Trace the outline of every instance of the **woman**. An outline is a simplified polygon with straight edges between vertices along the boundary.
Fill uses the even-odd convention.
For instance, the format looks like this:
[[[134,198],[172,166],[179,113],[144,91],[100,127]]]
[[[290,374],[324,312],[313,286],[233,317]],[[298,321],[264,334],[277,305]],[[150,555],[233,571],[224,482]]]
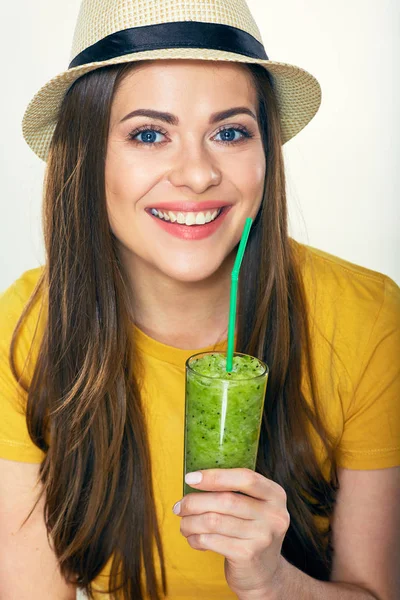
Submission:
[[[116,2],[113,14],[105,1],[83,2],[76,29],[70,69],[44,86],[28,107],[23,122],[25,139],[37,155],[47,161],[44,201],[45,266],[25,272],[1,297],[1,469],[2,547],[0,596],[21,597],[33,587],[40,598],[74,598],[77,590],[92,598],[153,598],[283,599],[294,598],[394,599],[400,588],[396,567],[399,475],[399,368],[393,358],[399,350],[399,287],[388,277],[296,242],[288,236],[282,145],[310,121],[320,105],[320,89],[315,79],[300,68],[268,61],[256,26],[244,2],[158,2]],[[203,469],[202,481],[191,486],[208,492],[180,497],[182,478],[185,359],[200,349],[226,349],[230,275],[245,218],[255,219],[241,270],[236,350],[263,358],[270,369],[256,469]],[[25,577],[16,577],[18,560],[24,563]],[[180,499],[178,517],[170,509]]]

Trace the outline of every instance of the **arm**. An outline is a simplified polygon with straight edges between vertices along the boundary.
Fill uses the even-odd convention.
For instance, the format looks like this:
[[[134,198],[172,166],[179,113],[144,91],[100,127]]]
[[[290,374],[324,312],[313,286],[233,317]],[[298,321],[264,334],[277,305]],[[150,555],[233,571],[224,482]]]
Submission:
[[[338,451],[340,463],[349,467],[338,469],[340,487],[333,516],[332,525],[334,555],[330,582],[321,582],[310,577],[282,559],[280,573],[280,586],[276,586],[276,599],[341,600],[400,600],[400,476],[399,457],[400,426],[399,411],[399,364],[398,359],[400,347],[400,289],[394,281],[385,276],[382,304],[373,321],[363,359],[359,363],[359,375],[354,377],[355,391],[352,403],[346,414],[346,424]],[[265,600],[260,595],[258,600]]]
[[[294,598],[298,600],[398,600],[400,593],[400,466],[375,470],[356,470],[338,469],[340,486],[332,524],[334,555],[331,582],[321,582],[310,577],[289,563],[282,556],[274,592],[243,597],[239,600],[284,600]]]
[[[280,582],[274,595],[268,594],[263,596],[240,598],[240,600],[285,600],[289,599],[304,600],[380,600],[382,599],[357,585],[343,583],[323,582],[312,578],[286,561],[283,557],[281,557],[280,576]]]
[[[24,463],[0,458],[0,600],[76,600],[76,586],[68,584],[61,575],[56,557],[48,542],[43,514],[43,497],[27,523],[19,530],[20,526],[31,510],[40,490],[35,487],[38,475],[39,464]]]

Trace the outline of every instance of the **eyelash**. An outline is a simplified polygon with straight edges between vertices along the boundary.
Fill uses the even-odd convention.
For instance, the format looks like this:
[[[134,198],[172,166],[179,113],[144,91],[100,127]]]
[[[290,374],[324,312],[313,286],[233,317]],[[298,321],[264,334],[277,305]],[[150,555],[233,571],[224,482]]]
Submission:
[[[167,136],[167,132],[161,128],[154,125],[145,125],[136,129],[128,134],[127,139],[137,145],[150,146],[150,147],[159,145],[164,142],[159,142],[147,143],[139,141],[135,139],[140,133],[147,131],[154,131],[162,134]],[[238,144],[250,138],[254,137],[252,133],[244,126],[223,126],[217,131],[216,135],[226,130],[232,130],[239,131],[245,136],[237,140],[227,141],[222,140],[218,143],[230,145],[234,144]]]

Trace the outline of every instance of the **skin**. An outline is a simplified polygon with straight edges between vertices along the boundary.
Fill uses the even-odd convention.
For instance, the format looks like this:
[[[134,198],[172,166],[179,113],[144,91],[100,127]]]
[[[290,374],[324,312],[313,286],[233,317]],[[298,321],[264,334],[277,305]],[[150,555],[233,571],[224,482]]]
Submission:
[[[330,582],[323,582],[309,576],[284,559],[281,554],[281,547],[290,523],[290,516],[287,511],[285,491],[278,484],[249,469],[215,469],[201,470],[202,480],[196,484],[191,482],[190,486],[208,492],[201,494],[187,494],[173,510],[181,519],[180,530],[192,548],[203,551],[213,551],[225,556],[225,576],[228,584],[240,600],[321,600],[395,600],[399,599],[400,583],[399,559],[400,553],[399,531],[400,523],[399,499],[400,483],[400,467],[367,470],[338,469],[340,486],[332,521],[334,554]],[[239,490],[243,495],[231,494]]]
[[[112,104],[106,162],[106,197],[110,226],[116,238],[119,253],[129,278],[134,319],[140,329],[158,341],[184,349],[204,348],[226,337],[231,272],[246,218],[256,216],[262,199],[266,162],[258,123],[250,115],[241,114],[209,126],[209,118],[212,113],[238,106],[247,106],[257,115],[257,97],[250,75],[242,65],[194,60],[164,60],[147,62],[136,67],[127,77],[116,92]],[[206,201],[226,200],[234,205],[220,229],[207,239],[193,241],[178,239],[163,231],[144,210],[148,206],[157,207],[157,202]],[[179,118],[179,125],[174,126],[152,118],[137,116],[120,123],[122,117],[139,108],[149,108],[172,113]],[[145,142],[147,133],[140,132],[136,137],[137,144],[128,138],[129,133],[145,125],[155,125],[167,133],[154,133],[150,144]],[[235,142],[227,145],[219,130],[223,127],[228,129],[238,125],[249,130],[254,137],[246,139],[240,131],[232,130],[229,139]]]
[[[190,547],[203,551],[211,550],[225,556],[224,570],[227,583],[240,600],[267,600],[269,593],[273,599],[281,589],[284,560],[281,554],[282,543],[290,524],[290,516],[287,508],[285,490],[278,484],[260,474],[246,468],[199,470],[202,480],[190,486],[209,492],[205,494],[187,494],[181,501],[179,508],[175,505],[174,512],[181,517],[180,531],[187,539]],[[243,495],[231,493],[239,490]]]
[[[239,115],[213,126],[208,125],[209,114],[235,106],[249,106],[256,114],[256,94],[249,75],[240,64],[165,60],[146,63],[133,71],[117,91],[113,100],[106,160],[106,195],[110,225],[129,279],[135,323],[150,336],[164,343],[184,349],[204,348],[225,337],[229,302],[230,275],[245,219],[256,216],[261,202],[265,175],[265,158],[258,124],[249,115]],[[399,468],[364,471],[339,469],[340,491],[333,521],[335,555],[331,582],[321,582],[309,577],[282,558],[281,547],[290,522],[285,491],[275,482],[247,469],[202,469],[203,481],[191,486],[209,493],[187,495],[181,500],[180,529],[191,547],[200,551],[211,550],[225,556],[225,578],[240,600],[279,600],[289,598],[361,600],[397,598],[399,586],[397,560],[399,553],[398,510]],[[143,209],[160,201],[207,201],[217,199],[232,201],[234,205],[221,229],[208,239],[194,242],[176,239],[157,227]],[[128,133],[140,125],[160,125],[167,135],[157,134],[156,140],[165,142],[150,148],[127,141]],[[142,117],[119,123],[124,116],[136,108],[151,108],[174,113],[179,119],[178,127]],[[217,133],[222,125],[229,127],[241,125],[251,130],[253,137],[241,143],[224,145]]]
[[[106,163],[106,197],[110,226],[116,239],[119,253],[129,278],[135,321],[142,330],[155,339],[180,348],[201,348],[214,343],[226,333],[231,272],[246,218],[256,216],[262,199],[265,175],[265,157],[257,121],[244,113],[209,126],[211,113],[245,105],[257,115],[257,96],[249,75],[240,65],[225,63],[208,64],[201,61],[170,61],[147,62],[132,71],[116,92],[112,104]],[[277,568],[281,543],[288,520],[283,489],[277,484],[249,471],[244,485],[258,483],[254,489],[245,488],[261,499],[243,497],[238,505],[247,521],[242,524],[261,529],[263,535],[254,542],[249,536],[232,554],[232,562],[227,563],[226,576],[228,585],[239,592],[265,585],[265,573],[259,569],[272,552],[273,559],[267,576],[268,582]],[[215,199],[232,202],[233,207],[219,230],[206,239],[193,241],[177,239],[161,229],[145,211],[146,206],[157,208],[157,202],[210,201]],[[172,113],[179,118],[179,125],[174,126],[142,116],[121,121],[125,115],[139,108],[149,108]],[[150,147],[143,143],[144,134],[139,134],[141,145],[126,138],[137,126],[159,125],[165,133],[157,134]],[[281,490],[278,519],[261,500],[271,487]],[[245,127],[254,137],[246,138],[236,129],[229,138],[240,141],[224,145],[219,129],[238,126]],[[242,469],[232,469],[225,489],[241,489],[244,474]],[[189,545],[202,549],[195,534],[200,523],[194,518],[186,524]],[[209,511],[207,504],[219,499],[207,494],[197,500],[196,508],[201,514]],[[240,519],[227,516],[235,513],[229,505],[225,506],[227,528],[233,521],[240,523]],[[214,550],[225,555],[224,541],[233,539],[216,535],[223,543]],[[271,551],[269,544],[277,526],[279,533]]]

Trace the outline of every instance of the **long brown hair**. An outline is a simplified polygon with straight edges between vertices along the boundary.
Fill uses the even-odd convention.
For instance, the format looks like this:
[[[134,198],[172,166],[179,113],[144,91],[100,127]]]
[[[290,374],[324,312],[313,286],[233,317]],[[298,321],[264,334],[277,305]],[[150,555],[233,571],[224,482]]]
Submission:
[[[17,323],[10,348],[10,362],[15,378],[19,379],[13,358],[18,330],[40,291],[47,303],[46,324],[30,386],[20,382],[28,394],[26,413],[28,430],[33,443],[46,454],[39,471],[45,497],[44,517],[64,578],[92,592],[91,582],[99,575],[113,554],[109,594],[121,590],[123,600],[140,600],[145,597],[140,580],[141,569],[145,569],[148,596],[154,600],[160,600],[152,549],[155,540],[161,561],[163,593],[167,594],[163,549],[153,498],[150,453],[140,393],[140,362],[133,338],[127,279],[117,253],[106,210],[105,161],[111,104],[118,86],[135,65],[127,64],[99,68],[76,80],[64,97],[49,151],[44,188],[43,215],[46,260],[43,272]],[[267,164],[263,201],[253,225],[241,271],[237,350],[264,359],[270,369],[256,470],[279,483],[286,491],[291,522],[281,552],[293,564],[313,577],[328,581],[331,564],[330,528],[320,532],[313,517],[330,517],[338,487],[333,441],[320,418],[308,320],[308,307],[294,240],[288,237],[284,167],[279,116],[270,75],[259,65],[244,66],[250,73],[259,96],[258,115]],[[331,464],[329,480],[325,479],[310,441],[309,426],[318,433]],[[301,390],[302,373],[307,373],[312,399],[310,406]]]

